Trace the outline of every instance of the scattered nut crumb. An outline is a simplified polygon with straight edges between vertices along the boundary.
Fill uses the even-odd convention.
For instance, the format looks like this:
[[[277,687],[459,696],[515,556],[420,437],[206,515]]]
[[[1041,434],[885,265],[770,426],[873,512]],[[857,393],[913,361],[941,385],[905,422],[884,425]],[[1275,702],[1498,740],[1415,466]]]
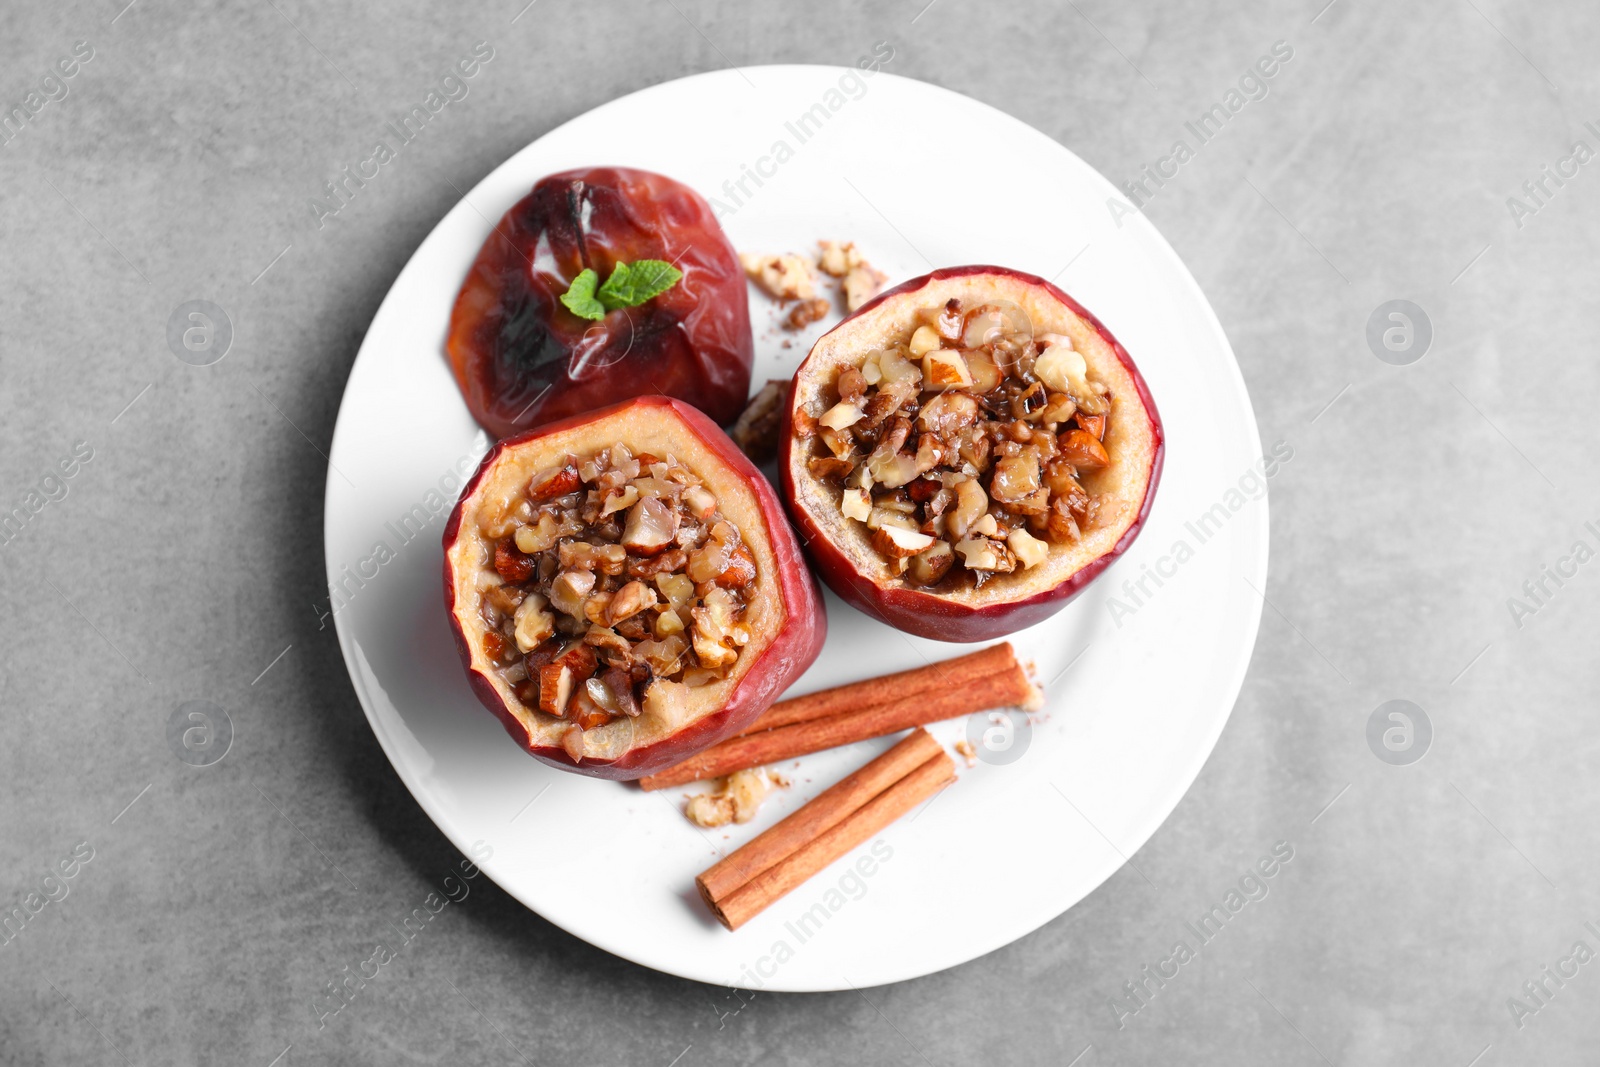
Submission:
[[[684,807],[685,814],[690,821],[704,828],[713,828],[725,825],[733,819],[732,803],[725,798],[708,793],[691,796]]]
[[[842,278],[854,267],[865,262],[853,242],[840,243],[832,240],[818,240],[821,251],[818,267],[825,273],[836,278]]]
[[[856,311],[881,290],[887,276],[870,265],[852,242],[841,243],[830,240],[819,240],[820,253],[819,266],[824,273],[843,280],[842,285],[847,311]]]
[[[869,264],[864,262],[852,268],[844,280],[843,287],[847,310],[853,313],[879,293],[887,279],[887,275],[875,269]]]
[[[810,299],[816,296],[815,284],[809,263],[801,256],[794,254],[783,255],[740,253],[740,261],[748,277],[770,296],[777,300]]]
[[[808,300],[803,300],[796,304],[784,321],[785,328],[792,330],[799,330],[825,317],[830,312],[830,302],[824,298],[813,298]]]
[[[783,318],[782,325],[786,330],[800,330],[826,317],[832,309],[828,300],[818,296],[812,264],[802,255],[740,253],[740,262],[747,275],[769,296],[780,302],[801,301]],[[847,312],[855,312],[880,292],[888,276],[872,267],[852,242],[841,242],[823,239],[818,241],[820,253],[816,267],[827,275],[841,280],[840,286]]]
[[[771,784],[776,788],[785,789],[789,788],[791,784],[790,780],[778,772],[769,770],[767,776]]]
[[[742,824],[753,819],[770,788],[766,779],[758,768],[736,772],[721,781],[713,792],[693,796],[686,802],[685,813],[689,820],[704,828],[716,828],[732,822]]]
[[[776,454],[783,417],[782,404],[789,383],[785,380],[770,380],[751,399],[730,432],[732,438],[753,462],[762,463]]]
[[[970,741],[965,739],[961,739],[955,743],[954,748],[964,759],[968,767],[975,767],[977,760],[977,756],[976,749]]]
[[[1032,713],[1042,710],[1045,703],[1044,694],[1038,680],[1038,669],[1033,660],[1026,660],[1022,662],[1024,672],[1030,683],[1030,692],[1027,698],[1018,705],[1022,710]]]

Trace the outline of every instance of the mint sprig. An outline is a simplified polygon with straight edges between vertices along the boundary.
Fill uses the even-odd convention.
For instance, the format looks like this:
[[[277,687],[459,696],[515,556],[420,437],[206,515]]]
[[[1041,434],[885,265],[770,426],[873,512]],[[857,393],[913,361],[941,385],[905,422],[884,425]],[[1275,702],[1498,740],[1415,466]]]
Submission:
[[[598,321],[608,312],[640,305],[671,288],[681,280],[682,272],[663,260],[642,260],[632,263],[618,262],[607,280],[597,288],[598,276],[594,270],[585,267],[572,281],[560,300],[572,313],[582,318]]]

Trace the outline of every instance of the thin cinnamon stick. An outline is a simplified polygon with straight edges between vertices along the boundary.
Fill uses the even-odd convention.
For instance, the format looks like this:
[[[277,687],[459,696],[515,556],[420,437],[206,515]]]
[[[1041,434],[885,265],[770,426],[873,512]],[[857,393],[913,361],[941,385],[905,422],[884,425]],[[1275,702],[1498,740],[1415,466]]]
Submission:
[[[1037,693],[1020,667],[981,677],[956,690],[913,693],[898,700],[853,712],[734,737],[718,744],[677,765],[638,780],[644,790],[655,790],[726,775],[737,771],[808,754],[987,709],[1031,703]]]
[[[722,924],[734,931],[785,895],[884,828],[955,779],[954,763],[943,749],[823,833],[721,899],[711,899],[702,888],[702,897]]]
[[[1018,667],[1014,652],[1009,642],[1001,642],[988,648],[926,666],[842,685],[776,703],[743,733],[751,733],[858,710],[870,706],[888,703],[914,693],[959,687],[977,677]]]
[[[925,730],[920,727],[883,754],[824,791],[794,813],[745,844],[696,878],[701,892],[708,901],[724,898],[760,873],[775,865],[843,820],[908,773],[941,752],[940,744]]]

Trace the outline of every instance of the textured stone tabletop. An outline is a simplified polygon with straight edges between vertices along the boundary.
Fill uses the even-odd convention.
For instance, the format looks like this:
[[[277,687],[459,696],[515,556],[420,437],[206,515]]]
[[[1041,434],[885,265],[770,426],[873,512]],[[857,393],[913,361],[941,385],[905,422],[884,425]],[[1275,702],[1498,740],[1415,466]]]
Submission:
[[[960,1064],[1572,1064],[1592,1062],[1600,1025],[1600,944],[1595,635],[1600,616],[1595,248],[1600,239],[1600,29],[1586,5],[1478,0],[1272,2],[769,4],[664,0],[624,5],[207,3],[10,4],[0,45],[0,689],[5,717],[0,770],[0,1063],[9,1064]],[[531,139],[618,95],[701,70],[779,62],[849,63],[890,41],[890,71],[965,92],[1037,126],[1130,190],[1197,276],[1237,350],[1267,447],[1294,449],[1272,486],[1272,566],[1256,655],[1231,720],[1189,795],[1127,868],[1040,931],[967,965],[897,986],[824,995],[745,994],[659,975],[594,949],[527,911],[484,877],[333,1017],[313,1005],[364,963],[363,928],[419,905],[462,858],[420,810],[377,747],[322,618],[324,458],[345,379],[376,306],[415,247],[467,188]],[[374,129],[433,92],[449,99],[389,169],[333,215],[310,206],[330,181],[369,154]],[[200,769],[176,759],[168,724],[188,700],[225,707],[234,737],[228,759]],[[232,329],[227,357],[203,368],[176,359],[167,332],[191,300],[224,308]],[[1174,960],[1174,943],[1229,894],[1241,904],[1192,959]],[[495,59],[454,91],[442,79],[482,41]]]

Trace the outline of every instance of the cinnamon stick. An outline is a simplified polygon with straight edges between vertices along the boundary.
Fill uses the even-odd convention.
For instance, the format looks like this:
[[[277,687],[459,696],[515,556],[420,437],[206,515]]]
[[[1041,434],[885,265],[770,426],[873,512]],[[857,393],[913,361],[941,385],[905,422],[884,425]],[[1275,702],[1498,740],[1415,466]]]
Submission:
[[[925,730],[918,728],[889,750],[815,797],[794,813],[762,833],[701,874],[696,882],[707,901],[723,898],[825,832],[920,765],[942,752],[939,743]]]
[[[838,686],[776,703],[743,733],[751,733],[858,710],[870,706],[888,703],[914,693],[958,687],[984,675],[1018,668],[1014,650],[1008,641],[981,650],[926,666]]]
[[[886,704],[755,733],[740,735],[722,742],[677,765],[638,780],[644,790],[655,790],[722,776],[745,769],[800,756],[987,709],[1032,703],[1038,693],[1019,666],[1014,670],[982,676],[956,690],[915,692]]]
[[[702,896],[719,921],[731,931],[738,928],[830,864],[867,840],[955,779],[954,763],[940,747],[937,752],[867,801],[800,846],[720,898],[710,893],[704,879],[717,870],[716,866],[696,880]],[[827,792],[775,827],[808,816],[808,810],[827,797]],[[918,736],[914,734],[900,745],[912,743]],[[759,838],[744,848],[758,844]]]

